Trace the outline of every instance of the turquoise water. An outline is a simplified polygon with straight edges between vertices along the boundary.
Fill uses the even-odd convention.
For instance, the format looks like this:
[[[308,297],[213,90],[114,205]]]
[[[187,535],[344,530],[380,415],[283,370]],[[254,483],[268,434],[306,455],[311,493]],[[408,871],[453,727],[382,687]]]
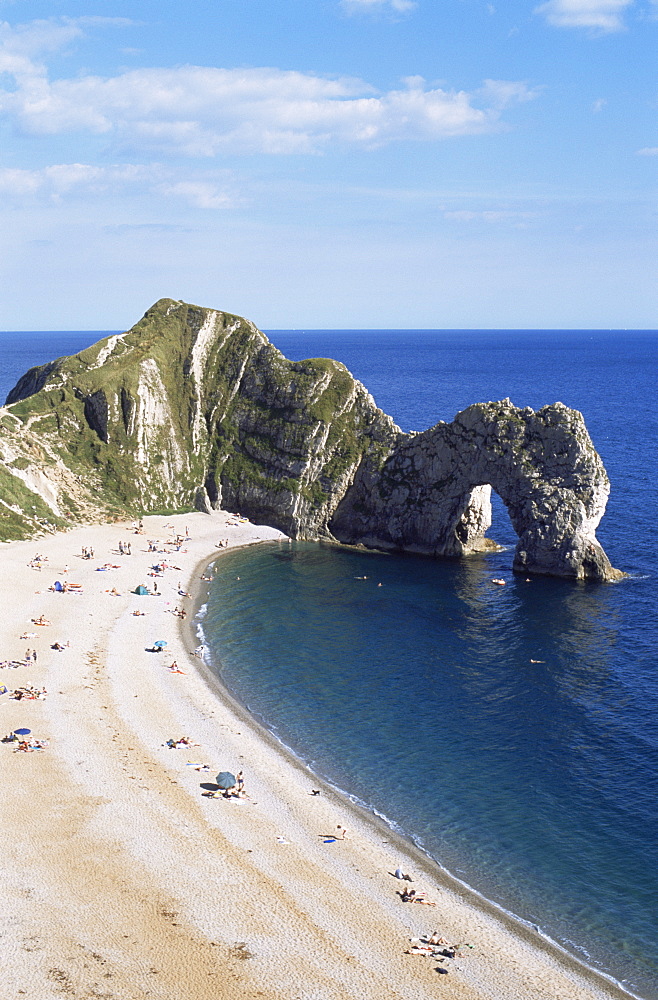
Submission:
[[[654,522],[657,424],[653,400],[658,344],[656,335],[514,334],[409,334],[401,345],[390,331],[377,335],[319,332],[271,335],[289,356],[335,356],[350,366],[404,429],[425,427],[472,401],[510,395],[516,404],[537,406],[559,399],[582,410],[614,483],[611,502],[599,536],[615,564],[633,575],[619,585],[583,585],[537,577],[529,583],[511,573],[513,531],[499,500],[492,535],[510,547],[507,551],[459,563],[359,552],[314,544],[270,545],[222,556],[203,625],[214,664],[229,688],[317,771],[394,822],[453,873],[645,997],[658,998],[658,666],[654,570],[657,548]],[[491,584],[492,576],[506,578],[505,589]]]
[[[618,586],[586,585],[538,578],[529,583],[511,573],[513,531],[500,500],[495,503],[493,535],[508,551],[459,563],[371,554],[317,545],[283,543],[222,555],[204,626],[215,667],[231,690],[318,771],[395,823],[452,872],[650,1000],[658,1000],[658,672],[655,568],[658,555],[655,484],[658,479],[657,334],[631,331],[274,331],[269,336],[291,359],[327,355],[343,361],[405,430],[426,428],[475,401],[510,396],[515,404],[537,407],[558,399],[581,410],[613,483],[610,501],[598,535],[614,564],[632,575]],[[6,393],[26,368],[96,342],[100,333],[0,334],[0,391]],[[506,588],[491,585],[492,576],[506,578]]]
[[[656,675],[625,614],[625,587],[577,587],[562,581],[508,577],[505,589],[489,582],[501,572],[502,556],[459,564],[354,552],[310,543],[281,543],[224,555],[216,564],[217,575],[203,624],[215,664],[226,686],[318,772],[388,817],[459,877],[606,970],[651,994],[657,966],[658,849],[655,836],[658,751],[655,717]]]

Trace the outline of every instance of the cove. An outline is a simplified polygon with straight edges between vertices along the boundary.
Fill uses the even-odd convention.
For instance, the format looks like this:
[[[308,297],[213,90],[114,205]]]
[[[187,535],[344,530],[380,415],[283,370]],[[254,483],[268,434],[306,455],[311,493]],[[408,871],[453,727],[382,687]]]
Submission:
[[[525,579],[510,573],[510,552],[452,562],[366,552],[315,543],[276,543],[224,554],[218,561],[203,626],[213,666],[230,690],[314,770],[392,822],[456,876],[522,918],[538,926],[577,955],[651,998],[658,996],[658,927],[652,901],[658,894],[658,854],[655,839],[657,751],[654,734],[658,692],[635,642],[633,622],[625,619],[623,593],[625,586],[581,585],[550,578]],[[490,582],[503,573],[505,588]]]

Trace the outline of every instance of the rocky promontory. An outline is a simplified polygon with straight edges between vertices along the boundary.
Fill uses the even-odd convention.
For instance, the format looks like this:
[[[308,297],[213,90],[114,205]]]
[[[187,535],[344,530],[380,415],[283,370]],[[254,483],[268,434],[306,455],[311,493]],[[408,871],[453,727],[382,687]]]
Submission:
[[[513,566],[519,571],[604,581],[619,578],[594,535],[607,503],[609,481],[580,414],[558,403],[534,411],[515,407],[509,400],[476,404],[421,434],[404,434],[341,363],[324,358],[290,363],[251,322],[236,316],[163,298],[130,331],[107,338],[80,353],[30,370],[17,383],[0,412],[0,538],[26,537],[75,522],[161,511],[223,507],[282,530],[293,538],[330,539],[377,548],[455,557],[486,548],[485,533],[491,522],[490,488],[502,497],[519,538]]]

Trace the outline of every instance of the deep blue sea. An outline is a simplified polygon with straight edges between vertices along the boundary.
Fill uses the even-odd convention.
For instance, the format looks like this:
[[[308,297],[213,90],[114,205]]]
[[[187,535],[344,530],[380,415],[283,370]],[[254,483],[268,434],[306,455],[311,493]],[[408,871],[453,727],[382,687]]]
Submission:
[[[612,481],[611,498],[597,535],[615,566],[631,574],[619,584],[601,585],[514,576],[510,570],[515,536],[501,501],[496,502],[491,534],[507,550],[458,562],[377,554],[306,543],[265,545],[222,555],[203,623],[212,662],[225,683],[245,705],[319,773],[394,823],[452,873],[649,1000],[658,1000],[658,667],[656,481],[658,477],[658,333],[627,331],[532,331],[269,331],[270,339],[290,358],[332,357],[344,362],[404,430],[423,430],[474,402],[510,397],[516,405],[538,407],[557,400],[581,410]],[[101,334],[0,334],[0,396],[29,365],[83,348]],[[505,588],[491,585],[493,575],[507,580]]]

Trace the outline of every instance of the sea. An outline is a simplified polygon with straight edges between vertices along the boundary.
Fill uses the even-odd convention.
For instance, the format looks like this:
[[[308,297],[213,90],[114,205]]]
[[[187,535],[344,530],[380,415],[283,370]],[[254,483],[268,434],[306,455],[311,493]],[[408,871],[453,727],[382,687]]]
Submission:
[[[268,543],[224,554],[216,562],[214,583],[198,618],[211,666],[237,699],[313,771],[400,831],[457,878],[645,1000],[658,1000],[658,622],[656,611],[658,436],[658,331],[606,330],[274,330],[267,334],[288,358],[331,357],[343,362],[405,431],[425,429],[476,402],[503,399],[536,409],[558,400],[581,411],[611,480],[611,498],[597,534],[613,565],[629,574],[618,584],[599,584],[517,575],[511,571],[516,537],[503,504],[495,494],[492,536],[502,550],[458,561],[374,553],[319,543]],[[0,397],[30,365],[80,350],[109,332],[0,333]]]

